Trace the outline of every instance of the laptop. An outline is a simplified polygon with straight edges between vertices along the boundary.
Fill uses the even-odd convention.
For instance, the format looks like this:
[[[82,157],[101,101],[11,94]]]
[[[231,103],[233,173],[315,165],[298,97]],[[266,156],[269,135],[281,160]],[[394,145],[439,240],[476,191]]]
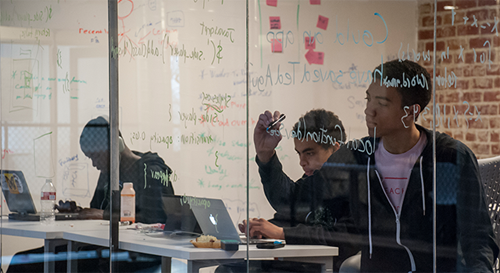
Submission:
[[[242,243],[246,244],[247,239],[245,235],[238,232],[232,221],[225,205],[221,199],[197,198],[204,201],[202,202],[191,202],[191,209],[204,235],[211,235],[216,237],[221,240],[237,240],[240,244]],[[285,240],[271,239],[257,239],[251,238],[249,241],[250,244],[254,244],[279,241],[284,244]]]
[[[22,171],[12,170],[3,170],[0,174],[0,182],[5,199],[8,207],[11,212],[9,215],[9,219],[13,220],[30,221],[39,221],[40,217],[36,210],[35,206],[24,175]],[[78,213],[55,213],[56,220],[77,220],[78,216]]]
[[[167,216],[167,219],[163,230],[165,234],[179,235],[181,236],[185,235],[190,236],[197,236],[201,235],[202,231],[189,205],[183,203],[183,196],[166,196],[162,198],[163,204],[163,208]]]

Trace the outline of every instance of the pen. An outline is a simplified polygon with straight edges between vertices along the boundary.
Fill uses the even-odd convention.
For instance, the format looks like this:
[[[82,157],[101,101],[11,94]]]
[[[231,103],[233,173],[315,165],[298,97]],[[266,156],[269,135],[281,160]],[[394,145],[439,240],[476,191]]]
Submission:
[[[273,122],[267,127],[266,131],[267,131],[277,124],[277,123],[282,121],[287,117],[283,114],[281,114],[278,120],[277,120]]]

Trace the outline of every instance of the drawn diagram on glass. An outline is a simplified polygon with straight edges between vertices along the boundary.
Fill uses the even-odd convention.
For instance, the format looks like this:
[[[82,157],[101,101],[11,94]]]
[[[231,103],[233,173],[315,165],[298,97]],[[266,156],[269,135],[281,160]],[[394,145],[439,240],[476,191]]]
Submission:
[[[90,197],[89,183],[88,170],[88,163],[79,163],[73,162],[65,165],[63,173],[62,182],[62,191],[64,196],[71,197]]]
[[[54,171],[54,167],[52,163],[54,161],[52,157],[51,145],[52,141],[52,132],[49,132],[38,137],[33,140],[34,159],[35,175],[37,177],[46,177],[44,178],[54,177],[55,173]]]
[[[246,219],[246,202],[242,200],[223,199],[223,200],[230,215],[233,220],[236,219],[236,223],[239,223]],[[256,202],[250,202],[250,206],[249,209],[250,213],[250,217],[255,217],[259,218],[260,216],[260,211],[258,206]]]

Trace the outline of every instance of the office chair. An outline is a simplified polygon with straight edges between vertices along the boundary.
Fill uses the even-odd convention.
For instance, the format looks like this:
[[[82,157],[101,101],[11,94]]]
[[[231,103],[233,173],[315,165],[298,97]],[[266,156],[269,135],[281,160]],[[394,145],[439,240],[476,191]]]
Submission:
[[[484,159],[478,159],[479,169],[486,197],[487,204],[490,218],[492,223],[494,232],[498,242],[500,243],[500,174],[500,156]],[[495,273],[500,273],[500,256],[496,261],[494,265],[493,269]]]

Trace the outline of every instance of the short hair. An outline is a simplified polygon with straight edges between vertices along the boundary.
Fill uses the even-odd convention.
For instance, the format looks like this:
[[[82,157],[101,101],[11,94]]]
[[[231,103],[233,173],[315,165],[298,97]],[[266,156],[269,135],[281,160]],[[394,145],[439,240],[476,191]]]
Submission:
[[[422,111],[427,105],[430,102],[432,93],[432,84],[430,75],[427,70],[415,62],[407,60],[401,61],[397,60],[393,60],[380,65],[375,68],[372,75],[374,84],[378,80],[387,86],[395,87],[397,91],[401,94],[402,99],[402,103],[401,107],[408,106],[415,104],[419,104]],[[377,79],[377,74],[382,78]],[[416,80],[412,82],[413,78]]]
[[[80,146],[82,150],[85,154],[95,152],[100,152],[109,150],[109,123],[105,117],[100,116],[96,118],[89,121],[85,126],[80,136]]]
[[[293,131],[298,132],[298,130],[301,130],[303,136],[307,135],[307,133],[315,133],[319,135],[322,133],[329,136],[337,142],[342,143],[343,132],[345,132],[343,125],[338,116],[332,112],[324,109],[314,109],[309,111],[299,118],[299,121],[295,123],[293,127]],[[323,149],[327,150],[334,147],[330,142],[322,141],[318,141],[318,143]]]

